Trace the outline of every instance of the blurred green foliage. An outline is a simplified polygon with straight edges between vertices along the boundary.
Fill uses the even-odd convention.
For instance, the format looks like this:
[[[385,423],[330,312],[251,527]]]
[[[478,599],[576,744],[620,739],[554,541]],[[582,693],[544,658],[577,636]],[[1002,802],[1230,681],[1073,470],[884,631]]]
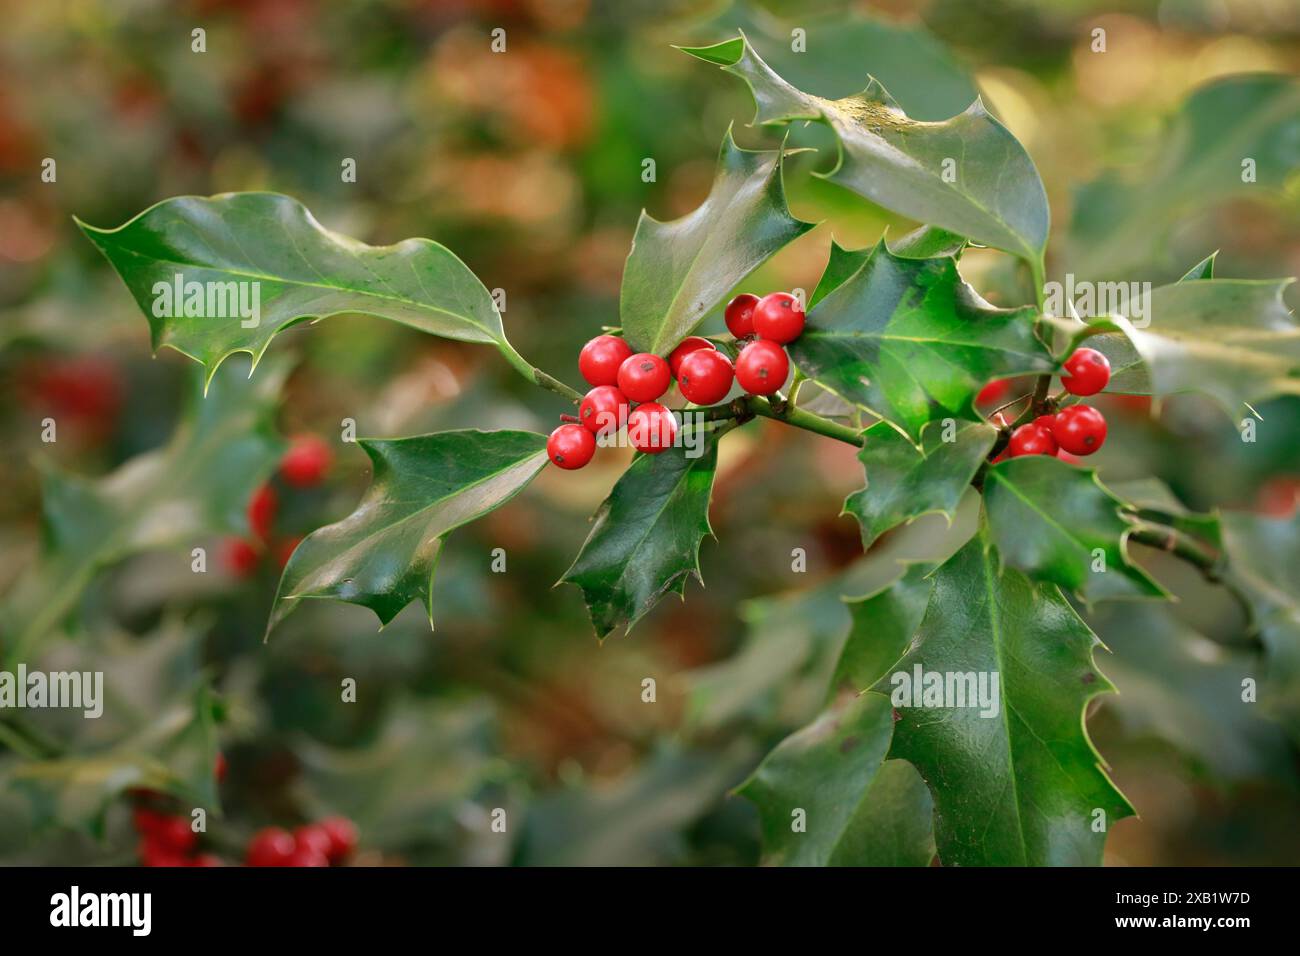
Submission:
[[[70,217],[112,227],[166,196],[268,188],[300,198],[327,226],[378,244],[427,235],[453,248],[490,287],[507,290],[506,331],[533,363],[573,383],[579,344],[615,318],[622,265],[640,208],[663,220],[687,212],[707,193],[721,131],[733,120],[742,146],[774,146],[772,134],[744,127],[752,107],[743,89],[669,47],[723,40],[740,27],[781,73],[824,96],[850,94],[875,74],[918,119],[945,119],[980,95],[1026,146],[1045,179],[1054,217],[1049,273],[1075,269],[1075,257],[1167,282],[1217,247],[1219,276],[1265,277],[1300,272],[1300,183],[1294,142],[1269,142],[1292,166],[1285,178],[1214,197],[1184,180],[1169,129],[1193,88],[1238,71],[1294,72],[1300,61],[1300,16],[1293,5],[1230,0],[934,0],[930,2],[737,4],[512,0],[372,0],[343,4],[301,0],[62,0],[5,4],[0,50],[0,401],[0,589],[42,572],[42,471],[100,476],[173,439],[196,369],[168,351],[149,359],[147,323]],[[587,519],[627,463],[612,452],[579,474],[545,474],[511,505],[450,537],[434,589],[436,633],[413,607],[379,634],[365,609],[312,602],[261,643],[279,568],[269,554],[249,580],[218,567],[194,575],[188,546],[118,555],[80,591],[30,665],[104,668],[116,704],[100,723],[47,711],[0,719],[0,860],[27,863],[130,862],[134,857],[125,789],[142,785],[209,807],[212,845],[232,860],[252,829],[344,812],[360,822],[364,863],[744,864],[758,861],[758,814],[730,792],[776,742],[817,713],[849,621],[839,597],[866,593],[891,579],[898,559],[944,554],[959,531],[929,517],[885,537],[863,558],[856,524],[839,507],[862,480],[852,449],[759,421],[723,446],[700,588],[655,609],[632,636],[596,643],[576,589],[551,589],[587,533]],[[1106,852],[1111,863],[1270,863],[1296,859],[1296,747],[1272,725],[1216,715],[1212,699],[1232,679],[1219,644],[1241,625],[1232,603],[1151,558],[1181,600],[1173,615],[1107,611],[1092,621],[1114,653],[1098,662],[1122,693],[1099,701],[1091,733],[1140,816],[1117,824]],[[277,431],[336,436],[345,417],[364,435],[392,436],[459,427],[547,429],[561,401],[524,383],[489,350],[432,339],[387,323],[343,317],[283,336],[291,365]],[[1293,513],[1300,480],[1300,400],[1262,406],[1258,443],[1243,444],[1231,422],[1190,397],[1162,406],[1119,397],[1104,403],[1112,435],[1097,459],[1107,483],[1156,474],[1189,506]],[[814,128],[793,138],[820,151],[793,157],[787,176],[795,215],[827,224],[793,244],[755,276],[755,287],[813,288],[834,238],[853,249],[910,227],[806,172],[830,168],[830,140]],[[348,513],[366,484],[366,458],[354,445],[338,444],[338,461],[325,488],[282,491],[275,535],[286,540]],[[1026,280],[1006,257],[975,251],[962,262],[967,279],[996,304],[1022,303]],[[1156,188],[1169,207],[1140,228],[1106,219],[1132,210],[1095,197]],[[231,767],[217,794],[207,768],[220,750]],[[490,52],[488,30],[506,27],[508,53]],[[59,442],[41,443],[40,421],[59,420]],[[789,51],[793,28],[806,29],[809,55]],[[340,681],[357,681],[356,704],[339,704]],[[506,549],[508,572],[490,572],[492,549]],[[1107,30],[1107,53],[1090,52],[1093,28]],[[43,158],[57,160],[57,182],[40,181]],[[206,53],[191,52],[193,28],[206,29]],[[807,551],[807,571],[791,571],[791,549]],[[356,159],[356,183],[340,180],[343,159]],[[1123,233],[1123,258],[1108,258],[1114,230]],[[642,702],[644,678],[657,681],[656,703]],[[642,159],[655,159],[656,181],[642,182]]]

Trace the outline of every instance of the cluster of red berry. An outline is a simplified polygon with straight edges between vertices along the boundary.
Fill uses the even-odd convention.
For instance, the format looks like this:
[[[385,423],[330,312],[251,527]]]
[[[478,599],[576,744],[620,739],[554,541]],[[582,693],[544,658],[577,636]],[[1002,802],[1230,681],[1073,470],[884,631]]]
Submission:
[[[130,790],[130,795],[135,802],[132,812],[133,825],[141,838],[138,850],[142,864],[149,867],[211,867],[223,865],[221,860],[212,853],[198,852],[199,835],[192,828],[187,817],[160,808],[172,801],[163,794],[147,789]],[[227,763],[223,754],[218,753],[213,773],[220,783],[227,773]]]
[[[223,543],[222,558],[224,565],[238,577],[247,577],[254,573],[264,554],[270,551],[282,568],[301,540],[299,536],[276,538],[273,533],[273,524],[279,509],[279,498],[274,485],[268,481],[259,487],[249,499],[246,512],[253,538],[231,537]],[[333,461],[333,452],[325,440],[316,435],[308,434],[294,439],[279,463],[279,476],[286,485],[296,488],[312,488],[323,480]]]
[[[1070,405],[1053,414],[1045,414],[1019,427],[1012,433],[1007,449],[1008,458],[1026,455],[1043,455],[1056,456],[1063,452],[1076,456],[1090,455],[1102,447],[1107,435],[1107,423],[1101,412],[1089,405]],[[1082,348],[1075,351],[1063,365],[1067,374],[1062,377],[1062,384],[1068,393],[1081,397],[1096,394],[1107,386],[1110,376],[1110,363],[1103,354],[1091,348]]]
[[[635,353],[622,337],[602,334],[586,343],[579,356],[579,371],[592,388],[581,401],[576,422],[559,425],[548,438],[548,456],[557,466],[569,470],[584,467],[594,455],[597,436],[613,434],[625,423],[630,444],[639,451],[656,454],[673,445],[678,425],[671,411],[658,401],[676,380],[681,395],[693,405],[706,406],[722,401],[731,390],[734,380],[748,395],[772,395],[784,385],[789,373],[789,359],[782,347],[802,334],[806,314],[798,298],[782,291],[759,298],[747,293],[736,296],[725,309],[725,321],[730,332],[742,345],[734,363],[708,339],[692,335],[679,343],[666,360],[653,353]]]
[[[300,826],[292,832],[279,827],[267,827],[254,834],[246,848],[246,864],[250,866],[273,867],[325,867],[345,861],[357,847],[358,829],[348,818],[336,816]],[[193,830],[188,819],[175,811],[175,800],[154,790],[136,789],[128,793],[135,803],[132,813],[134,827],[141,837],[139,853],[142,864],[151,867],[213,867],[226,865],[225,861],[211,852],[198,852],[200,835]],[[227,765],[224,755],[218,753],[213,774],[219,783],[226,777]]]
[[[291,833],[281,827],[268,827],[258,831],[249,842],[246,858],[247,865],[257,867],[324,867],[343,862],[356,848],[358,835],[355,825],[345,817],[332,817],[301,826]]]

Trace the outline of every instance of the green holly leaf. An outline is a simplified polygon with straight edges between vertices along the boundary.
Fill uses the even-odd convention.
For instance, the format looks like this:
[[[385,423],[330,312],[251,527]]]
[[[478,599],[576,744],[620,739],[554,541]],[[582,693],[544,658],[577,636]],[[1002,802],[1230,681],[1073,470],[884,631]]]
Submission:
[[[133,458],[105,477],[90,479],[44,466],[43,505],[45,544],[39,559],[24,572],[0,606],[0,629],[7,662],[29,661],[38,644],[66,619],[99,571],[135,553],[181,546],[192,547],[216,532],[246,533],[245,506],[250,495],[273,470],[284,445],[273,429],[272,417],[287,368],[278,364],[255,383],[249,383],[247,369],[232,365],[213,380],[205,400],[202,377],[195,374],[189,402],[180,424],[166,446]]]
[[[531,432],[460,430],[389,440],[366,439],[359,442],[374,466],[371,485],[352,514],[307,536],[295,550],[285,568],[268,625],[268,633],[306,598],[328,598],[369,607],[385,625],[411,602],[420,599],[433,625],[432,590],[434,573],[444,539],[452,531],[503,505],[524,488],[547,463],[545,436]]]
[[[964,238],[934,227],[924,226],[904,235],[894,242],[887,243],[889,249],[896,257],[922,259],[946,256],[958,257],[968,243]],[[820,301],[850,278],[870,256],[874,248],[870,246],[855,250],[846,250],[832,237],[830,253],[827,264],[807,306],[809,311]]]
[[[792,84],[829,95],[854,93],[861,78],[858,64],[870,63],[874,73],[916,119],[943,119],[966,107],[978,94],[970,74],[951,50],[920,23],[906,22],[839,2],[758,4],[743,0],[734,0],[703,22],[694,18],[686,25],[701,42],[740,31],[766,54],[769,64]],[[799,28],[807,42],[805,51],[791,43],[793,28]]]
[[[765,865],[808,866],[843,865],[928,865],[934,851],[929,821],[932,801],[915,771],[901,761],[884,762],[892,737],[893,719],[888,699],[878,694],[845,695],[812,723],[786,738],[771,752],[737,792],[755,805],[761,820]]]
[[[880,535],[923,514],[938,512],[951,518],[966,489],[996,441],[997,431],[989,424],[969,422],[958,425],[954,420],[950,427],[947,423],[931,422],[922,427],[920,444],[915,444],[886,422],[877,423],[865,432],[865,444],[858,456],[866,472],[867,486],[845,499],[844,512],[853,515],[860,523],[864,550],[869,548]]]
[[[794,88],[767,65],[742,35],[708,47],[684,48],[684,52],[719,66],[747,82],[757,104],[756,123],[775,124],[805,120],[822,122],[834,131],[840,146],[839,164],[825,177],[894,212],[1020,256],[1039,270],[1049,229],[1049,211],[1044,188],[1033,163],[1019,142],[976,100],[964,113],[942,122],[918,122],[907,117],[881,85],[871,76],[863,92],[833,101]]]
[[[667,355],[733,288],[762,263],[815,225],[795,219],[788,209],[782,179],[782,151],[750,151],[737,147],[729,129],[721,147],[714,183],[709,196],[694,212],[671,222],[660,222],[642,211],[624,271],[620,297],[620,315],[625,336],[636,350]]]
[[[1250,602],[1254,626],[1264,647],[1264,682],[1259,694],[1265,709],[1282,721],[1295,741],[1300,741],[1300,517],[1277,519],[1242,513],[1225,513],[1222,517],[1225,544],[1228,556],[1228,577]]]
[[[1282,296],[1291,279],[1255,280],[1198,278],[1159,287],[1139,298],[1133,310],[1145,317],[1142,326],[1120,315],[1085,323],[1073,320],[1054,320],[1053,324],[1071,337],[1070,349],[1084,342],[1118,358],[1118,372],[1108,390],[1162,396],[1195,391],[1213,398],[1234,419],[1240,415],[1243,403],[1253,403],[1281,395],[1300,395],[1300,330]],[[1091,341],[1110,342],[1122,334],[1120,353]],[[1131,368],[1133,352],[1141,363],[1140,368]]]
[[[1153,140],[1153,161],[1130,164],[1140,174],[1127,180],[1111,172],[1079,191],[1071,221],[1068,255],[1063,258],[1078,279],[1129,279],[1148,275],[1152,256],[1164,247],[1163,240],[1188,211],[1201,211],[1236,195],[1272,197],[1283,191],[1287,179],[1300,163],[1300,80],[1285,74],[1254,73],[1218,79],[1198,89],[1188,98],[1166,133]],[[1245,159],[1253,160],[1254,180],[1243,178]]]
[[[1051,582],[1081,596],[1086,601],[1147,596],[1163,596],[1164,592],[1139,568],[1128,560],[1126,543],[1135,526],[1122,516],[1123,503],[1099,482],[1094,470],[1076,467],[1048,456],[1024,456],[1003,461],[988,470],[983,489],[989,529],[1005,562],[1039,580]]]
[[[689,458],[686,446],[674,447],[655,455],[639,455],[616,484],[595,515],[593,527],[578,556],[560,580],[580,586],[598,636],[602,638],[621,624],[627,632],[668,592],[684,595],[686,582],[691,576],[702,583],[697,559],[703,536],[712,534],[707,514],[717,462],[717,435],[710,435],[702,454]]]
[[[307,319],[317,320],[343,313],[361,313],[391,320],[438,336],[470,342],[494,344],[509,354],[499,312],[488,290],[450,250],[428,239],[409,239],[391,246],[370,246],[324,228],[301,203],[284,195],[253,192],[165,200],[113,230],[78,223],[114,267],[149,320],[154,348],[171,347],[204,364],[210,376],[231,353],[248,352],[257,364],[278,331]],[[183,295],[173,294],[179,281]]]
[[[1280,395],[1300,395],[1300,331],[1282,297],[1289,280],[1203,279],[1158,287],[1147,298],[1144,314],[1150,318],[1150,326],[1123,328],[1148,369],[1152,394],[1160,396],[1194,391],[1210,396],[1236,419],[1244,402],[1254,402]]]
[[[1034,308],[1008,310],[993,308],[962,280],[953,257],[914,259],[898,256],[880,242],[852,276],[810,310],[804,333],[788,347],[791,357],[805,375],[849,401],[859,404],[918,439],[924,424],[945,417],[981,421],[973,402],[980,389],[991,379],[1021,374],[1051,372],[1056,364],[1034,333]]]
[[[1131,508],[1140,510],[1143,517],[1149,517],[1156,522],[1189,534],[1207,543],[1216,551],[1223,550],[1221,522],[1218,513],[1198,513],[1187,508],[1164,482],[1153,477],[1113,482],[1107,486],[1114,496]]]
[[[1112,655],[1105,667],[1119,694],[1106,700],[1105,709],[1115,713],[1129,738],[1157,739],[1172,745],[1213,781],[1241,781],[1270,775],[1295,782],[1296,774],[1283,728],[1266,718],[1266,711],[1254,702],[1242,700],[1243,679],[1256,676],[1260,668],[1254,654],[1215,643],[1181,622],[1167,604],[1152,603],[1101,606],[1086,615],[1090,627],[1103,636]]]
[[[1184,274],[1178,281],[1184,282],[1213,279],[1215,264],[1218,252],[1216,250]]]
[[[1091,699],[1114,688],[1094,666],[1093,651],[1100,643],[1053,585],[1036,586],[1019,571],[1004,567],[991,539],[983,531],[934,572],[930,604],[905,656],[876,687],[890,697],[897,717],[889,756],[907,760],[916,767],[934,795],[937,852],[943,865],[1095,865],[1100,863],[1106,834],[1093,828],[1099,820],[1107,828],[1134,811],[1109,780],[1085,730],[1083,715]],[[985,680],[984,701],[923,697],[930,683],[924,675],[937,675],[941,684]],[[919,668],[921,685],[906,687],[914,682]]]
[[[843,645],[832,682],[832,688],[841,691],[861,692],[874,685],[885,676],[904,654],[929,605],[933,584],[931,574],[934,564],[920,562],[908,564],[903,574],[872,594],[845,602],[851,617],[850,629]]]

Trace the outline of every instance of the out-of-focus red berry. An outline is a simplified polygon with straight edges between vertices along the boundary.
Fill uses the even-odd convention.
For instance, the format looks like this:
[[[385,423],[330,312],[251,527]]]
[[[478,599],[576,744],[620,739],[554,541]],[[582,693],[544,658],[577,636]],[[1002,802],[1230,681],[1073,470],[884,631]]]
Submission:
[[[269,483],[264,483],[250,497],[247,508],[247,518],[251,530],[258,539],[265,541],[270,540],[272,526],[278,509],[278,498],[274,489]]]
[[[335,816],[320,820],[316,825],[330,837],[330,848],[328,855],[332,862],[338,862],[351,854],[357,845],[358,841],[358,830],[354,823],[345,817]]]
[[[287,483],[296,487],[310,487],[318,484],[323,480],[333,461],[333,451],[328,443],[318,435],[306,434],[295,438],[280,462],[280,473]]]
[[[248,845],[246,861],[249,866],[266,867],[289,866],[296,849],[295,837],[280,827],[267,827],[257,832]]]
[[[226,570],[238,577],[249,577],[255,572],[260,560],[260,553],[252,544],[243,538],[229,537],[223,541],[221,551],[221,561]]]

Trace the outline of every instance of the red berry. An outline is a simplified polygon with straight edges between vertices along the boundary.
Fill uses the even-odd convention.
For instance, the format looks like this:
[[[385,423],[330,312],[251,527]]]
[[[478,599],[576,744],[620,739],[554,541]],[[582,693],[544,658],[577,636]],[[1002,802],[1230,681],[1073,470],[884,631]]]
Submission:
[[[199,854],[192,859],[189,863],[190,866],[199,868],[220,867],[225,865],[221,859],[212,854]]]
[[[691,336],[686,338],[670,353],[668,361],[672,377],[680,379],[680,364],[687,355],[697,350],[714,350],[715,346],[708,340],[697,336]]]
[[[596,446],[594,434],[582,425],[574,424],[563,424],[556,428],[548,438],[547,447],[548,455],[552,462],[562,469],[573,470],[581,468],[589,462],[594,454]]]
[[[758,297],[748,293],[741,293],[731,300],[727,306],[724,314],[726,326],[733,336],[738,339],[745,338],[754,334],[753,312],[759,301]]]
[[[89,422],[110,423],[122,404],[124,388],[121,375],[116,367],[106,359],[85,355],[53,360],[36,368],[30,383],[30,398],[44,410],[60,418],[65,416]]]
[[[1055,419],[1055,414],[1044,414],[1036,417],[1033,424],[1045,430],[1051,435]]]
[[[140,842],[139,853],[142,863],[149,867],[181,867],[189,865],[187,857],[153,836],[147,836]]]
[[[1011,379],[995,379],[986,384],[976,396],[976,405],[991,406],[999,404],[1009,391],[1012,384]]]
[[[797,298],[785,292],[776,292],[763,297],[754,308],[752,317],[754,330],[761,339],[783,344],[789,343],[799,337],[803,330],[805,322],[805,311]]]
[[[580,403],[578,416],[583,426],[596,435],[612,435],[619,429],[626,419],[630,406],[628,400],[616,386],[605,385],[592,388]]]
[[[278,507],[278,500],[274,488],[268,483],[264,483],[252,494],[247,507],[247,519],[251,529],[255,536],[264,541],[269,540],[271,529]]]
[[[167,818],[166,816],[146,807],[138,807],[133,808],[132,816],[134,828],[142,835],[150,835],[156,833]]]
[[[628,399],[634,402],[653,402],[664,394],[671,383],[671,371],[666,361],[659,356],[651,353],[637,353],[626,359],[620,367],[618,373],[618,387]]]
[[[320,483],[332,463],[333,453],[328,443],[319,436],[310,434],[296,437],[290,447],[281,460],[280,473],[288,484],[298,487],[309,487]]]
[[[329,867],[329,860],[320,850],[311,846],[299,846],[294,851],[285,865],[291,867]]]
[[[160,844],[180,854],[187,854],[193,850],[197,844],[198,837],[191,827],[188,819],[178,816],[166,816],[161,819],[156,827],[149,833],[149,837]]]
[[[219,783],[225,780],[228,770],[228,763],[226,758],[222,752],[217,752],[214,763],[214,774],[215,780]]]
[[[627,427],[628,438],[633,447],[640,451],[652,454],[657,454],[672,446],[677,434],[677,423],[671,411],[662,405],[654,402],[648,402],[640,405],[629,415]]]
[[[250,543],[244,539],[232,537],[223,541],[221,558],[223,566],[230,572],[238,577],[248,577],[254,573],[260,560],[259,551]]]
[[[582,377],[593,386],[618,384],[618,373],[622,364],[632,353],[632,349],[624,339],[611,335],[601,335],[594,338],[584,345],[579,356],[579,367]]]
[[[1297,505],[1300,500],[1300,481],[1293,477],[1279,476],[1267,480],[1258,490],[1255,502],[1255,510],[1259,513],[1273,518],[1284,519],[1289,518],[1295,513]]]
[[[288,861],[293,857],[296,849],[296,842],[293,836],[284,829],[277,827],[268,827],[257,832],[250,841],[247,852],[247,865],[258,867],[273,867],[290,865]]]
[[[1056,415],[1053,427],[1053,434],[1060,448],[1072,454],[1083,456],[1094,453],[1103,445],[1108,430],[1104,416],[1093,407],[1082,405],[1075,405],[1063,409]]]
[[[1089,396],[1100,392],[1108,384],[1110,376],[1110,364],[1107,358],[1099,351],[1089,348],[1079,348],[1064,362],[1064,368],[1068,375],[1062,377],[1062,385],[1071,393],[1080,396]]]
[[[294,833],[296,850],[307,847],[328,858],[333,846],[331,838],[327,832],[316,824],[308,824],[298,828]]]
[[[678,373],[679,388],[684,398],[697,405],[709,405],[721,401],[731,389],[734,378],[733,365],[726,356],[715,350],[699,350],[689,354],[681,361]]]
[[[784,384],[789,373],[789,360],[781,346],[771,341],[759,340],[744,347],[738,356],[735,367],[735,378],[746,392],[753,395],[770,395],[778,391]]]
[[[332,862],[337,862],[344,859],[352,853],[358,842],[358,831],[352,821],[342,816],[325,818],[315,825],[329,836],[331,844],[327,855]]]
[[[1008,447],[1009,457],[1017,457],[1025,455],[1055,455],[1059,448],[1051,432],[1035,423],[1029,423],[1019,427],[1013,432]]]

